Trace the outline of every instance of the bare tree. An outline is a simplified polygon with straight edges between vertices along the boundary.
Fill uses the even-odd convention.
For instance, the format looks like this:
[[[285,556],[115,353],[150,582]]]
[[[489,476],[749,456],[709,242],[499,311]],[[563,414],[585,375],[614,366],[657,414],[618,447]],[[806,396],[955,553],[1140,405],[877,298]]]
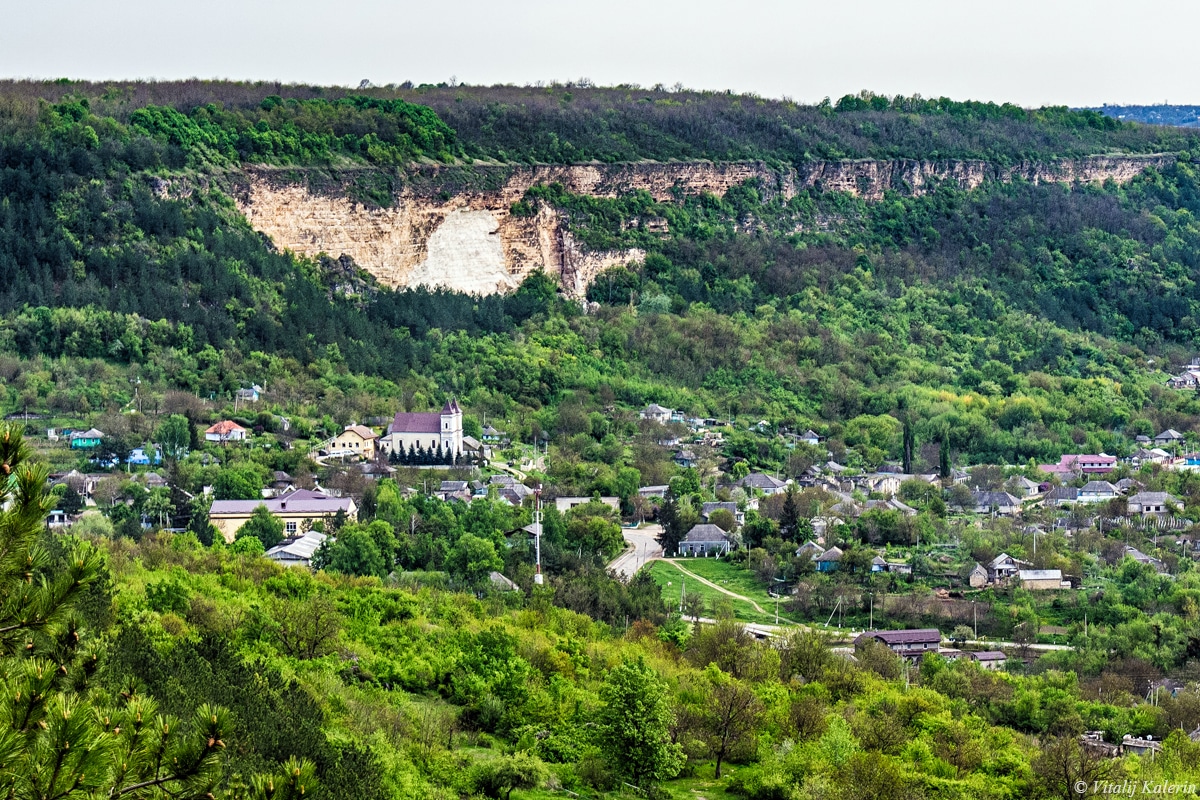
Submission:
[[[276,622],[275,636],[283,651],[291,656],[303,659],[312,659],[328,653],[336,642],[341,630],[341,620],[332,599],[322,593],[315,593],[305,600],[280,599],[271,603],[271,616]]]
[[[1087,747],[1076,736],[1063,736],[1044,742],[1032,765],[1033,770],[1048,796],[1072,800],[1082,794],[1076,790],[1077,784],[1085,785],[1089,791],[1096,782],[1103,782],[1117,778],[1118,763]]]

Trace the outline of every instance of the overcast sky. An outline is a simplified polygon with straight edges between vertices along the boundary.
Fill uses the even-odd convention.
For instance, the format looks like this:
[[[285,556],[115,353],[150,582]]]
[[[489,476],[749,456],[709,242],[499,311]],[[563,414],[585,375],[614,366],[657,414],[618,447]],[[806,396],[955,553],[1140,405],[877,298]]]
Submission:
[[[811,102],[868,88],[878,92],[1016,102],[1021,104],[1200,103],[1200,3],[1195,0],[827,0],[743,0],[615,0],[587,3],[559,0],[423,2],[376,0],[211,0],[184,4],[173,0],[0,0],[0,76],[19,78],[226,78],[351,85],[365,78],[377,83],[460,81],[472,84],[513,83],[588,78],[599,84],[633,83],[744,91]]]

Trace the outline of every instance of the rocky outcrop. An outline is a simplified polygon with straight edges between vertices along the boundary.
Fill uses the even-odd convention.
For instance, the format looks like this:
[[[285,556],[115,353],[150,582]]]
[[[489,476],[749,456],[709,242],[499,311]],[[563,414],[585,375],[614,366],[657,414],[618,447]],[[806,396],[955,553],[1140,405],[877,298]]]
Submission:
[[[642,189],[659,200],[704,193],[721,196],[732,187],[756,178],[762,194],[790,197],[802,190],[842,191],[875,201],[890,190],[918,194],[945,180],[969,189],[988,181],[1076,182],[1127,181],[1148,167],[1169,164],[1169,156],[1099,156],[1068,161],[999,166],[982,161],[855,160],[816,162],[797,169],[775,169],[761,163],[661,163],[512,166],[422,167],[400,178],[391,207],[378,209],[353,199],[353,173],[347,173],[334,185],[315,188],[296,181],[296,171],[249,170],[236,193],[239,208],[253,227],[269,236],[276,246],[305,255],[349,256],[385,286],[439,286],[479,294],[511,290],[536,269],[559,277],[567,294],[580,296],[597,273],[613,265],[641,259],[640,251],[589,252],[576,245],[561,214],[544,206],[531,216],[515,216],[510,209],[532,185],[560,183],[573,193],[610,198]]]

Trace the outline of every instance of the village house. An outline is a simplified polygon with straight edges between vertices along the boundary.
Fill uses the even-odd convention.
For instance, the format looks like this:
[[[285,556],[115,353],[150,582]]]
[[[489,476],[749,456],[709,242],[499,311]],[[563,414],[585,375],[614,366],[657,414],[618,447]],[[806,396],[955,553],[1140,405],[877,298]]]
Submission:
[[[247,430],[233,421],[223,420],[209,427],[205,432],[205,441],[223,443],[244,441],[247,437]]]
[[[978,589],[984,587],[988,582],[988,571],[980,564],[977,561],[967,577],[967,582],[970,587]]]
[[[454,499],[469,501],[472,495],[472,491],[467,481],[460,480],[456,481],[441,481],[436,496],[443,501],[448,501]]]
[[[814,559],[821,554],[825,550],[822,546],[811,540],[809,540],[798,548],[794,555],[798,557],[807,554]]]
[[[1133,559],[1139,563],[1151,566],[1160,574],[1166,574],[1168,570],[1164,562],[1159,559],[1155,558],[1144,553],[1132,546],[1126,545],[1124,548],[1124,555]]]
[[[556,508],[560,513],[564,513],[578,506],[585,505],[597,500],[597,498],[590,496],[574,496],[568,497],[560,496],[555,499],[555,504]],[[618,513],[620,512],[620,499],[614,496],[601,496],[598,501],[608,506]]]
[[[891,631],[865,631],[855,639],[855,648],[861,647],[865,642],[873,640],[881,642],[900,657],[913,662],[919,661],[927,652],[938,653],[942,637],[938,629],[910,629]]]
[[[1176,376],[1168,380],[1168,385],[1170,388],[1195,390],[1200,384],[1200,364],[1193,363],[1188,366]]]
[[[1120,493],[1127,495],[1132,492],[1135,493],[1144,488],[1144,484],[1132,478],[1123,478],[1114,484]]]
[[[728,534],[718,526],[707,523],[702,523],[694,526],[680,543],[678,553],[685,556],[712,555],[710,554],[722,555],[729,552],[731,544]]]
[[[997,583],[1012,577],[1017,573],[1022,563],[1006,553],[1001,553],[992,560],[988,566],[989,583]]]
[[[1019,570],[1017,576],[1022,588],[1028,590],[1055,590],[1063,588],[1069,588],[1069,584],[1065,587],[1061,571],[1056,569],[1046,569],[1042,570]]]
[[[1129,456],[1128,460],[1131,465],[1135,467],[1139,467],[1144,464],[1164,464],[1168,462],[1173,458],[1170,453],[1160,448],[1138,448]]]
[[[695,465],[697,459],[695,453],[690,450],[683,449],[676,452],[673,458],[674,463],[683,468],[687,469]]]
[[[156,472],[150,471],[141,476],[141,481],[148,490],[167,488],[169,485],[168,481]]]
[[[822,572],[831,572],[837,569],[844,554],[842,550],[836,546],[826,550],[813,560],[817,571]]]
[[[1016,497],[1023,499],[1033,497],[1040,493],[1041,489],[1039,484],[1023,476],[1014,476],[1005,482],[1005,489]]]
[[[259,402],[261,393],[265,391],[261,386],[255,384],[250,387],[237,390],[235,400],[242,402]]]
[[[491,460],[492,453],[492,449],[489,444],[483,443],[471,436],[463,434],[462,439],[462,454],[468,460],[481,464],[485,464]]]
[[[1116,466],[1117,458],[1102,453],[1097,455],[1083,454],[1076,454],[1062,455],[1058,464],[1045,464],[1039,465],[1039,469],[1043,472],[1063,478],[1080,475],[1103,474],[1110,472]]]
[[[1089,482],[1079,489],[1077,501],[1081,503],[1088,503],[1105,502],[1116,498],[1118,494],[1116,487],[1111,482],[1100,480],[1094,480]]]
[[[797,437],[799,442],[812,446],[817,446],[824,439],[813,430],[809,429]]]
[[[312,558],[316,551],[327,538],[326,534],[318,531],[309,531],[301,536],[293,536],[285,539],[274,547],[266,551],[266,557],[284,566],[294,566],[311,567]]]
[[[325,456],[345,458],[349,457],[367,460],[373,460],[375,456],[375,446],[378,436],[373,430],[361,425],[348,425],[342,432],[320,444],[314,452],[315,456],[323,451]]]
[[[745,517],[745,513],[739,509],[736,502],[704,502],[702,505],[701,515],[707,522],[709,517],[714,511],[721,510],[728,511],[733,517],[737,525],[744,525]]]
[[[1153,758],[1153,755],[1162,751],[1162,746],[1161,742],[1155,741],[1150,735],[1143,739],[1135,737],[1129,734],[1124,734],[1120,747],[1122,753],[1127,754],[1132,753],[1141,756],[1149,753]]]
[[[1021,509],[1021,501],[1007,492],[979,491],[972,491],[975,513],[986,514],[994,513],[1006,516],[1012,516],[1018,514]]]
[[[652,403],[639,412],[639,418],[652,421],[662,424],[668,424],[672,419],[674,413],[672,409],[666,408],[656,403]]]
[[[989,670],[1002,670],[1007,660],[1006,654],[1001,651],[977,651],[969,654],[972,660],[979,664],[982,669]]]
[[[273,472],[272,482],[270,488],[273,495],[277,496],[292,490],[295,488],[295,479],[285,471],[277,470]]]
[[[885,500],[869,500],[865,502],[865,510],[897,511],[904,516],[915,516],[918,514],[917,510],[909,506],[896,498],[892,497]]]
[[[1171,508],[1179,508],[1183,505],[1180,500],[1167,492],[1149,492],[1143,491],[1130,496],[1127,501],[1127,513],[1132,516],[1156,516],[1169,514]]]
[[[377,445],[385,455],[404,454],[420,449],[427,453],[441,451],[445,459],[459,459],[463,454],[463,414],[455,398],[447,401],[440,412],[397,412],[383,436],[378,439]]]
[[[783,492],[787,484],[783,481],[766,474],[756,472],[748,475],[734,484],[748,491],[756,490],[767,496]]]
[[[644,498],[665,498],[666,494],[669,490],[669,485],[652,485],[650,486],[640,487],[638,491],[639,495]]]
[[[153,449],[153,455],[144,447],[139,447],[131,450],[126,460],[129,465],[138,466],[143,466],[158,465],[162,463],[162,456],[161,451],[156,445]]]
[[[899,492],[902,481],[908,476],[896,473],[874,473],[861,476],[854,480],[859,488],[869,493],[875,493],[883,495],[893,495]]]
[[[1064,506],[1076,503],[1079,499],[1079,489],[1068,486],[1060,486],[1052,488],[1043,499],[1043,503],[1047,506]]]
[[[490,425],[487,425],[482,428],[482,438],[484,442],[491,444],[495,444],[503,442],[507,438],[504,433]]]
[[[1173,429],[1167,429],[1159,434],[1153,439],[1154,443],[1163,447],[1174,447],[1183,443],[1184,437],[1181,433]]]
[[[284,524],[285,535],[297,534],[304,522],[311,523],[336,516],[340,510],[349,521],[356,521],[357,507],[352,498],[336,498],[319,491],[300,489],[279,497],[261,500],[215,500],[209,511],[210,522],[220,531],[227,542],[233,542],[237,532],[259,506],[265,506],[270,513]]]
[[[104,436],[103,432],[92,428],[82,432],[72,431],[69,436],[69,445],[70,449],[90,449],[99,447]]]

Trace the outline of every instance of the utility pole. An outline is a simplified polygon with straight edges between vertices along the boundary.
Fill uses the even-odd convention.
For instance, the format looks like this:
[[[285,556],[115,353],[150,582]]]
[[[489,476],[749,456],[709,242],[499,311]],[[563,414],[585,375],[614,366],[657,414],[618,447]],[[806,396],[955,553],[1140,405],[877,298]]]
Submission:
[[[683,612],[684,602],[686,595],[686,578],[681,579],[681,588],[680,611],[681,616]]]
[[[974,600],[972,602],[974,636],[975,640],[978,640],[977,610],[976,604]]]
[[[540,553],[540,539],[542,531],[542,508],[540,495],[542,488],[540,484],[535,492],[534,526],[535,546],[535,569],[534,584],[539,585],[544,585],[544,577],[541,570]]]

